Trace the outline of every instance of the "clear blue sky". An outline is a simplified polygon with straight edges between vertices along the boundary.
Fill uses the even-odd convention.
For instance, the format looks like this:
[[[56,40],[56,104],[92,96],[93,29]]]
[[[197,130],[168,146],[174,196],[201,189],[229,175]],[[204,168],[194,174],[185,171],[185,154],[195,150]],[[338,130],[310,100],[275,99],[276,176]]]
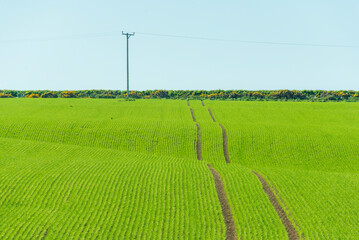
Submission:
[[[345,45],[359,45],[359,1],[352,0],[252,1],[188,1],[143,1],[33,0],[0,0],[0,89],[51,89],[55,90],[74,89],[126,89],[126,52],[125,39],[121,34],[121,30],[149,33],[258,41]],[[138,90],[153,89],[328,89],[336,90],[345,89],[359,90],[359,48],[337,48],[258,44],[224,41],[215,41],[162,37],[137,34],[130,41],[131,84],[130,89]]]

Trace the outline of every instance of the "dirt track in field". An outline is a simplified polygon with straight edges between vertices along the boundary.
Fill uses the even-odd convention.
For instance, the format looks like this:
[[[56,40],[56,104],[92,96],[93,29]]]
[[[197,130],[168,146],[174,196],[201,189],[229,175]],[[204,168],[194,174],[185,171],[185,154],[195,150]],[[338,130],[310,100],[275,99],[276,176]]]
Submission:
[[[215,118],[214,118],[210,108],[208,108],[208,111],[214,123],[215,122],[216,122]]]
[[[191,107],[190,109],[193,121],[196,122],[196,118],[195,118],[193,109]]]
[[[224,188],[222,180],[218,172],[214,169],[212,167],[209,163],[208,166],[213,176],[217,193],[220,203],[222,211],[226,226],[226,239],[228,240],[232,240],[237,239],[235,223],[234,222],[229,204],[227,198]]]
[[[226,129],[220,124],[218,125],[222,128],[223,142],[223,148],[225,159],[227,163],[230,163],[229,155],[228,150],[228,141]]]
[[[226,194],[224,188],[222,180],[218,172],[209,164],[207,165],[211,172],[213,176],[218,197],[221,206],[222,212],[226,227],[226,240],[237,240],[236,228],[231,211]],[[197,159],[202,161],[201,146],[201,130],[200,126],[196,121],[192,107],[190,107],[191,112],[193,121],[196,122],[197,130]],[[227,146],[228,145],[227,140],[227,136],[225,130],[222,125],[219,124],[224,131],[223,145],[226,150],[225,155],[227,163],[229,163],[229,160]],[[209,113],[215,123],[215,120],[212,114],[210,109],[208,108]],[[203,107],[206,105],[201,101]],[[189,102],[186,103],[190,106]]]
[[[200,126],[196,121],[196,120],[193,109],[190,105],[189,101],[187,101],[187,105],[190,107],[191,115],[194,123],[195,121],[197,128],[197,139],[196,146],[197,158],[198,160],[202,160],[202,156],[201,145],[202,144],[201,137],[201,130]]]
[[[266,193],[270,201],[286,229],[288,236],[290,240],[298,240],[300,239],[298,233],[289,219],[281,205],[279,203],[275,195],[266,181],[261,175],[253,171],[252,171],[258,178],[261,183],[263,187],[264,192]]]
[[[272,187],[276,195],[277,196],[284,207],[289,216],[291,217],[294,224],[297,228],[298,229],[300,230],[300,227],[299,226],[293,217],[293,216],[289,210],[285,203],[279,194],[276,188],[272,185]],[[300,239],[304,239],[304,236],[302,232],[302,236],[301,234]]]
[[[223,148],[225,159],[227,163],[230,163],[228,148],[228,141],[226,129],[220,124],[218,125],[220,126],[222,130],[223,140]],[[210,115],[213,121],[213,122],[217,122],[216,121],[214,117],[210,108],[208,108],[209,115]]]

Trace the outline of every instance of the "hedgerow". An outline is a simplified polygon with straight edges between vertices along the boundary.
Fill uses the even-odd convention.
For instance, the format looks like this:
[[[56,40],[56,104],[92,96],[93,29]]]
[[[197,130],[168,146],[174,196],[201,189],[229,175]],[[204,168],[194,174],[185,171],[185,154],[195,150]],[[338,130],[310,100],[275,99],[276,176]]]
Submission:
[[[25,95],[25,98],[39,98],[40,97],[39,94],[32,93],[32,94]]]
[[[8,94],[0,93],[0,98],[11,98],[14,97],[10,94]]]
[[[312,90],[286,90],[258,90],[258,91],[242,90],[163,90],[129,91],[129,97],[135,99],[184,99],[203,100],[207,99],[214,100],[227,100],[250,101],[314,101],[318,102],[333,101],[359,101],[359,91],[344,90],[340,91]],[[0,94],[9,94],[14,97],[25,97],[32,94],[37,94],[43,98],[115,98],[127,98],[127,92],[118,90],[90,90],[68,91],[51,91],[47,90],[35,91],[36,90],[28,91],[0,90]]]
[[[58,98],[58,94],[57,93],[52,91],[53,92],[46,92],[42,94],[41,93],[41,98]]]

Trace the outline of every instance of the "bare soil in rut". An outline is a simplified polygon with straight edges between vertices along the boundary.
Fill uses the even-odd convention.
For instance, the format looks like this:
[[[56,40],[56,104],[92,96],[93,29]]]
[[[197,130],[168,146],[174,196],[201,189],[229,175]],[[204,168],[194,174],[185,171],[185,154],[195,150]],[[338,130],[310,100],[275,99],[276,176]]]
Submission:
[[[193,109],[191,107],[190,109],[193,121],[194,122],[196,122],[196,118],[195,118]]]
[[[220,124],[218,125],[222,128],[223,142],[223,148],[225,159],[227,163],[230,163],[229,155],[228,150],[228,141],[226,129]]]
[[[218,172],[214,169],[212,167],[209,163],[208,166],[213,176],[217,193],[220,203],[222,211],[226,226],[226,239],[229,240],[233,240],[237,239],[236,228],[231,211],[226,194],[224,188],[222,180]]]
[[[252,171],[258,178],[261,183],[263,187],[264,192],[266,193],[270,201],[278,215],[282,222],[287,232],[288,236],[290,240],[298,240],[300,239],[298,233],[289,219],[284,210],[278,201],[275,195],[266,181],[261,175],[253,171]]]
[[[216,123],[216,121],[212,113],[210,108],[208,108],[208,111],[214,123],[215,121]]]

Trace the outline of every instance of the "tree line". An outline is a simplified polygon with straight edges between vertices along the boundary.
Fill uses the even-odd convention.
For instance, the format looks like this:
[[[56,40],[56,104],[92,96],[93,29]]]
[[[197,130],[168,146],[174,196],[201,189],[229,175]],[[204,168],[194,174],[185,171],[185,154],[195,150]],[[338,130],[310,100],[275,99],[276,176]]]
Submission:
[[[338,91],[314,90],[286,90],[261,90],[257,91],[245,90],[174,90],[157,90],[135,91],[131,91],[129,95],[131,99],[195,99],[202,100],[206,99],[219,100],[231,100],[254,101],[268,101],[272,100],[279,101],[359,101],[359,91],[346,90]],[[126,98],[127,94],[126,91],[114,90],[90,90],[68,91],[30,90],[32,91],[0,90],[0,98],[111,98]]]

